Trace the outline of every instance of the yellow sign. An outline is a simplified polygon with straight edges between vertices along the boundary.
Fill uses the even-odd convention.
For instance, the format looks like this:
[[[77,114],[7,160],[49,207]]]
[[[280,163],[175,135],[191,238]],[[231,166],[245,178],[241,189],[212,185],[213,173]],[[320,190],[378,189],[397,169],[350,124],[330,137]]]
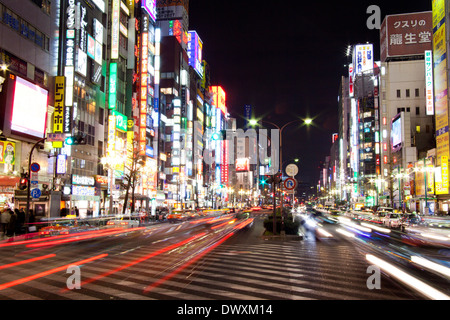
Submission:
[[[10,141],[0,141],[0,163],[4,164],[13,165],[15,164],[16,155],[15,152],[15,143]]]
[[[64,112],[65,100],[65,76],[56,76],[55,79],[55,91],[54,102],[53,125],[53,133],[63,133]],[[53,148],[62,148],[64,143],[60,141],[56,141],[52,143]]]
[[[442,156],[441,159],[441,167],[442,181],[442,185],[443,189],[448,190],[449,185],[448,166],[448,157],[446,156]]]

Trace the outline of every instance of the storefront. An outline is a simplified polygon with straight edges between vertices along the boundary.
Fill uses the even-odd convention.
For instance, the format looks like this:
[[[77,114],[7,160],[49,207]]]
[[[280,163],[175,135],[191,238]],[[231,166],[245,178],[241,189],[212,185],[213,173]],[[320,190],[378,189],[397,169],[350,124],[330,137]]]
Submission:
[[[14,208],[14,193],[17,185],[19,184],[20,178],[15,176],[1,176],[0,174],[0,208],[2,208],[6,206],[10,208]]]
[[[75,214],[76,212],[75,208],[78,209],[78,214],[80,218],[93,217],[99,216],[100,212],[100,205],[101,201],[100,190],[96,185],[96,181],[94,177],[88,176],[72,175],[72,185],[71,189],[70,202],[65,207],[70,209],[70,214]]]

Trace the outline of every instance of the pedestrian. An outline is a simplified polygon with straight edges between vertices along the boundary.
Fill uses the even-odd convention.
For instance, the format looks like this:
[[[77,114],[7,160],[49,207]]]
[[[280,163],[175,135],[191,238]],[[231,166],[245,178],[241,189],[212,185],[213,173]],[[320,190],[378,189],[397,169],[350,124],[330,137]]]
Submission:
[[[1,235],[4,236],[5,236],[7,232],[7,228],[10,220],[10,217],[9,208],[5,207],[1,213],[0,220],[1,227],[0,232],[4,233]]]
[[[15,209],[15,212],[17,216],[17,222],[16,226],[17,230],[16,229],[16,234],[18,234],[22,233],[22,230],[25,224],[25,213],[23,209],[23,208],[19,210],[17,209]]]
[[[75,214],[78,218],[79,214],[79,208],[78,210],[77,206],[75,206]]]
[[[7,231],[6,235],[9,237],[15,236],[14,235],[17,228],[17,215],[13,210],[9,209],[10,219],[10,220],[7,226]]]

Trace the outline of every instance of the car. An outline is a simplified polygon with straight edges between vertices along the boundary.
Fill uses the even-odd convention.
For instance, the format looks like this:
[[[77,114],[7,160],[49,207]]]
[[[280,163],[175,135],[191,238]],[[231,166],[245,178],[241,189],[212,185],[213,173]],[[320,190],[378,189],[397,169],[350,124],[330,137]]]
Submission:
[[[167,216],[167,220],[171,223],[180,222],[178,221],[183,221],[187,220],[188,217],[187,216],[183,211],[174,211]]]
[[[251,222],[247,224],[242,228],[246,229],[250,229],[253,224],[253,218],[251,218],[250,212],[249,210],[246,210],[236,213],[235,217],[237,221],[237,225],[238,224],[245,221],[249,219],[251,219]]]
[[[39,235],[42,237],[49,236],[62,235],[69,234],[69,226],[67,225],[61,225],[57,223],[46,227],[41,228],[39,231]]]
[[[374,215],[373,222],[378,223],[383,223],[384,220],[386,216],[389,212],[387,211],[377,211]]]
[[[425,221],[425,219],[423,217],[416,213],[407,213],[402,216],[401,226],[403,230],[407,227],[419,225],[422,225]]]
[[[398,213],[392,213],[387,213],[383,220],[383,223],[384,225],[389,227],[390,228],[400,228],[402,224],[402,215]]]
[[[113,219],[108,221],[106,225],[107,228],[120,228],[118,227],[127,228],[132,228],[139,227],[140,222],[139,221],[139,220],[134,219],[131,217],[122,217],[124,218],[117,219]]]
[[[258,206],[254,206],[256,207],[252,207],[251,210],[254,211],[260,211],[262,208]]]

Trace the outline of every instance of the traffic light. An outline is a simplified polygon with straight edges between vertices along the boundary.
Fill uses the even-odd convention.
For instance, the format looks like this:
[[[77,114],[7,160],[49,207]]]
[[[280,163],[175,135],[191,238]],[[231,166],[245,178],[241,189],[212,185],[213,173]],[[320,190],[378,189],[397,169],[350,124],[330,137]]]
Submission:
[[[211,137],[213,141],[217,141],[222,139],[220,138],[222,138],[220,133],[218,132],[214,132],[216,133],[213,133]]]
[[[70,136],[65,139],[65,144],[68,145],[86,145],[86,135],[81,133],[80,133],[73,136]]]
[[[227,132],[227,130],[219,130],[218,132],[214,132],[211,136],[212,141],[225,140]]]
[[[26,190],[28,186],[28,178],[27,174],[22,174],[20,180],[19,189],[22,190]]]

